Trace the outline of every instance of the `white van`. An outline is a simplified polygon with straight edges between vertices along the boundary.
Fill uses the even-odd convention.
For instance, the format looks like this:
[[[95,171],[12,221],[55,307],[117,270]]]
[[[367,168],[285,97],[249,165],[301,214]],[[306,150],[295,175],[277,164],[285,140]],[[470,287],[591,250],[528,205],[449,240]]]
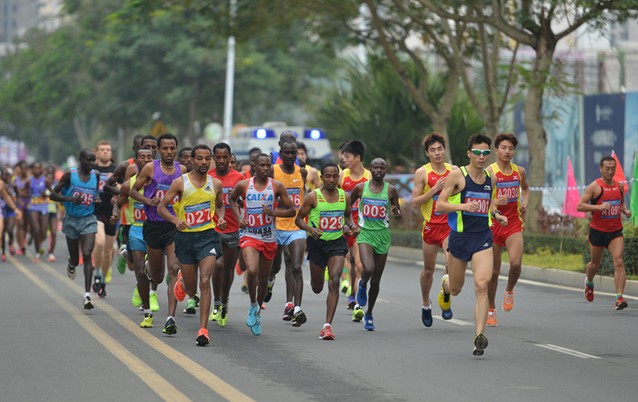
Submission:
[[[300,126],[288,126],[282,122],[267,122],[260,126],[245,127],[238,129],[236,133],[230,137],[229,142],[232,151],[236,156],[238,161],[248,158],[248,153],[251,148],[260,148],[262,152],[268,154],[275,151],[279,152],[279,136],[285,130],[290,130],[297,134],[297,139],[306,145],[308,152],[308,158],[310,163],[315,163],[327,158],[332,158],[332,150],[329,142],[323,129]]]

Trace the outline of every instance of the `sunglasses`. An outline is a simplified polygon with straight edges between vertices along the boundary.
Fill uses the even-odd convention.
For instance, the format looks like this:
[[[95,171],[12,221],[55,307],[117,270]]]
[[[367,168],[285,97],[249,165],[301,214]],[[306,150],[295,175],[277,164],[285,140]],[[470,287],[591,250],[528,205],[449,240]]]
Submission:
[[[479,156],[481,155],[486,156],[490,155],[491,151],[492,150],[486,149],[488,150],[472,149],[471,150],[471,151],[474,155]]]

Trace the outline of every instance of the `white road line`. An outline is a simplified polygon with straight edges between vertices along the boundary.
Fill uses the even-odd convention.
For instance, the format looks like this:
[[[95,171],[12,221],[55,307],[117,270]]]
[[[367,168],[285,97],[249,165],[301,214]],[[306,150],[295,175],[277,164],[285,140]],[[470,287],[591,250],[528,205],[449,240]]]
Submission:
[[[601,359],[601,357],[596,356],[588,354],[574,350],[566,348],[551,344],[536,344],[536,346],[561,353],[580,358],[585,359]]]
[[[471,326],[475,324],[468,322],[456,319],[453,318],[449,320],[445,320],[441,317],[435,316],[433,316],[433,318],[446,322],[447,322],[462,326]]]

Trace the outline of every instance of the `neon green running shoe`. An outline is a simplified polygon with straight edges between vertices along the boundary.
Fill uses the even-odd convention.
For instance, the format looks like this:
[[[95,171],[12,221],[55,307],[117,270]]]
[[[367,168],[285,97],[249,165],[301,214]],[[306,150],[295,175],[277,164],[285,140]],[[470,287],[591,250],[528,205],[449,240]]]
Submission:
[[[351,294],[351,288],[350,281],[347,279],[343,279],[341,282],[341,292],[345,294],[346,296],[350,296]]]
[[[360,308],[355,308],[353,312],[352,319],[353,322],[361,322],[361,321],[365,315],[363,309],[359,307]]]
[[[189,314],[196,314],[197,310],[196,311],[197,303],[197,302],[195,298],[190,298],[187,302],[186,308],[184,309],[184,313]]]
[[[133,306],[136,307],[140,307],[142,304],[142,300],[139,294],[138,288],[136,287],[135,286],[133,293],[131,301]]]
[[[140,325],[141,328],[152,328],[154,322],[153,315],[148,313],[144,315],[144,318]]]
[[[118,257],[117,265],[117,269],[120,274],[125,274],[127,265],[126,260],[120,256],[121,257]]]
[[[221,310],[219,317],[217,320],[217,322],[220,327],[224,327],[227,325],[228,315],[228,308],[226,307],[222,307]]]
[[[218,321],[221,316],[221,306],[219,305],[214,305],[213,309],[210,314],[209,317],[209,321]]]
[[[330,280],[329,271],[328,272],[328,267],[325,267],[325,280],[326,282]]]
[[[151,311],[156,312],[160,309],[156,293],[153,293],[149,295],[149,302]]]

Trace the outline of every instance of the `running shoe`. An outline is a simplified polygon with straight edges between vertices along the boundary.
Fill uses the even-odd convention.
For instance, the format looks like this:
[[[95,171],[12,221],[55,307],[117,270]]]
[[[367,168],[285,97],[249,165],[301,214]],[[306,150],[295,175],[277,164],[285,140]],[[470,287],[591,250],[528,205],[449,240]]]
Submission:
[[[218,325],[223,328],[224,327],[227,325],[228,317],[228,307],[222,307],[220,316],[218,320],[217,321]]]
[[[93,304],[92,304],[90,296],[89,297],[88,295],[84,297],[83,307],[87,310],[90,310],[94,308]]]
[[[133,294],[131,300],[133,306],[136,307],[140,307],[142,304],[142,300],[139,294],[139,292],[137,286],[134,289]]]
[[[341,282],[341,292],[346,295],[349,296],[351,293],[351,287],[348,279],[343,279]],[[330,280],[328,276],[326,280]]]
[[[375,327],[373,321],[373,317],[370,315],[366,315],[364,318],[364,329],[367,331],[374,331],[375,329]]]
[[[169,335],[173,335],[177,333],[177,327],[175,322],[173,318],[168,318],[163,329],[162,328],[162,332]]]
[[[264,310],[267,309],[267,305],[266,302],[263,302],[260,307],[260,309]]]
[[[125,258],[124,258],[120,255],[118,258],[117,265],[117,269],[120,274],[125,274],[127,265],[127,262]]]
[[[484,350],[488,345],[488,341],[485,335],[481,333],[480,333],[475,336],[474,341],[474,346],[473,355],[478,356],[479,356],[483,355],[484,351]]]
[[[253,306],[252,303],[249,307],[249,310],[248,315],[246,321],[246,325],[250,327],[254,326],[256,322],[256,318],[257,314],[260,311],[259,306]]]
[[[195,307],[199,308],[200,297],[199,296],[196,292],[194,296],[193,297],[193,298],[195,301]]]
[[[149,313],[145,313],[147,314],[144,314],[144,318],[140,325],[141,328],[152,328],[154,323],[153,315]]]
[[[292,316],[292,326],[295,327],[299,327],[307,321],[307,318],[305,314],[302,310],[300,310]]]
[[[186,294],[183,287],[183,278],[181,270],[179,270],[176,282],[174,286],[174,293],[175,297],[178,302],[182,302],[185,298]]]
[[[16,255],[19,256],[23,255],[25,254],[25,250],[22,248],[21,248],[17,250]]]
[[[95,274],[92,286],[92,289],[94,293],[98,294],[99,291],[101,287],[102,280],[101,276]]]
[[[36,263],[40,262],[41,258],[41,254],[39,253],[35,253],[34,259]]]
[[[587,279],[585,279],[585,297],[587,301],[592,302],[593,302],[594,298],[594,287],[592,283],[591,287],[587,282]]]
[[[254,325],[250,327],[252,334],[256,336],[259,336],[261,333],[262,332],[260,322],[260,315],[256,315],[255,319],[256,317],[255,323]]]
[[[221,306],[219,305],[214,305],[213,309],[209,315],[209,321],[216,321],[220,318],[221,312]]]
[[[49,253],[47,258],[47,262],[56,262],[56,258],[54,254],[53,253]]]
[[[442,285],[438,295],[438,303],[442,310],[442,319],[448,320],[453,317],[453,313],[451,309],[451,295],[445,292],[444,283],[449,280],[448,274],[444,274],[442,278]]]
[[[509,292],[505,290],[504,293],[504,297],[502,307],[503,311],[508,312],[512,310],[514,305],[514,292]]]
[[[101,298],[105,298],[107,297],[107,293],[105,289],[106,283],[101,283],[98,292],[98,296]]]
[[[355,307],[357,303],[356,302],[355,296],[351,295],[352,296],[349,296],[347,307],[348,310],[353,310]]]
[[[73,266],[69,263],[68,262],[67,269],[67,276],[72,280],[74,280],[76,275],[76,267]]]
[[[237,276],[240,276],[244,273],[241,270],[240,265],[239,267],[239,262],[237,261],[235,265],[235,272]]]
[[[427,309],[422,307],[422,322],[425,327],[431,327],[433,324],[432,308],[430,303],[429,309],[428,307]]]
[[[269,281],[264,299],[264,303],[268,303],[271,299],[272,297],[272,293],[274,285],[274,280],[271,282]]]
[[[6,255],[4,254],[2,254],[1,259],[2,262],[5,262],[7,259]]]
[[[196,338],[196,342],[197,346],[205,346],[209,344],[209,339],[208,330],[205,328],[200,328],[200,330],[199,330]]]
[[[247,294],[249,291],[248,286],[246,285],[242,285],[241,290],[243,293]]]
[[[358,281],[357,291],[356,296],[356,300],[360,307],[364,307],[367,303],[367,287],[365,283],[363,282],[361,278]]]
[[[333,333],[330,325],[329,325],[325,327],[320,331],[319,339],[324,340],[333,340],[336,338],[335,337],[334,333]]]
[[[497,319],[496,316],[496,311],[497,310],[489,308],[488,313],[486,321],[486,325],[489,327],[497,327],[498,325]]]
[[[104,278],[104,282],[107,283],[111,283],[112,279],[112,269],[109,268],[109,269],[106,274]]]
[[[360,308],[355,308],[352,315],[352,321],[355,322],[361,322],[365,315],[363,309],[359,307]]]
[[[149,294],[149,304],[151,311],[155,312],[159,311],[160,307],[159,306],[157,295],[156,293],[153,293]]]
[[[627,307],[628,307],[628,304],[622,296],[621,296],[615,300],[615,309],[618,310],[622,310]]]
[[[14,256],[15,254],[16,256],[16,252],[14,246],[10,245],[9,247],[9,251],[10,255]]]
[[[196,303],[197,305],[195,298],[190,298],[187,303],[186,306],[186,307],[183,311],[184,313],[189,314],[196,314],[197,310],[196,307]]]
[[[330,279],[329,270],[328,272],[328,267],[326,266],[324,270],[324,278],[327,283]]]
[[[294,308],[294,304],[290,302],[287,302],[285,306],[283,315],[282,320],[287,321],[291,321],[293,318]]]

